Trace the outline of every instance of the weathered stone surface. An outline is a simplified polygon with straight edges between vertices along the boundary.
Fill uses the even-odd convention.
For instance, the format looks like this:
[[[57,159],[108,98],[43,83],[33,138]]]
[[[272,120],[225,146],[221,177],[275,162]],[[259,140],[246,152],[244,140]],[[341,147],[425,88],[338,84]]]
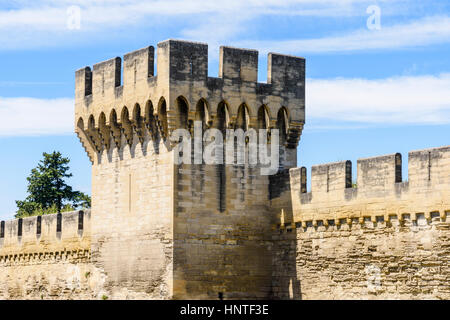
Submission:
[[[153,48],[146,48],[125,56],[124,84],[116,83],[120,76],[120,61],[116,58],[94,66],[92,81],[92,95],[88,89],[91,77],[87,68],[77,71],[76,130],[93,163],[92,264],[106,274],[105,287],[109,290],[124,288],[146,293],[148,298],[172,298],[217,299],[220,291],[224,298],[267,298],[271,296],[271,234],[275,219],[269,203],[269,177],[260,175],[260,166],[237,165],[175,164],[173,145],[168,138],[175,129],[183,128],[193,132],[193,121],[201,121],[204,129],[215,128],[224,132],[226,128],[257,129],[286,128],[283,139],[281,166],[288,169],[296,164],[296,147],[304,122],[304,58],[271,54],[269,72],[271,76],[263,93],[257,81],[257,51],[225,47],[221,47],[219,79],[207,77],[208,53],[206,44],[169,40],[157,45],[157,77],[151,69]]]
[[[92,163],[92,212],[84,212],[82,225],[78,212],[8,221],[0,225],[0,299],[217,299],[219,295],[226,299],[381,299],[450,299],[450,146],[409,153],[408,181],[401,182],[401,157],[397,154],[358,160],[356,185],[352,185],[351,163],[347,161],[314,166],[312,170],[311,193],[306,191],[306,168],[297,168],[297,146],[305,119],[305,59],[270,53],[268,59],[268,83],[257,83],[258,51],[226,47],[220,49],[219,78],[208,77],[208,50],[205,44],[174,40],[167,40],[157,45],[157,74],[154,69],[154,47],[148,47],[125,55],[123,63],[123,84],[121,78],[122,59],[116,58],[77,71],[75,94],[75,130]],[[270,176],[260,174],[261,165],[215,164],[176,164],[174,143],[168,138],[174,130],[182,128],[194,132],[194,121],[201,121],[202,130],[214,128],[223,132],[227,129],[281,129],[279,173]],[[193,147],[190,155],[193,160],[198,155]],[[38,219],[41,219],[41,233],[37,235]],[[58,220],[63,230],[57,232]]]
[[[450,299],[449,265],[450,260],[450,146],[409,152],[408,179],[402,183],[397,154],[358,160],[356,186],[347,184],[349,172],[346,168],[346,161],[312,167],[311,192],[302,194],[301,168],[290,169],[290,189],[280,195],[287,207],[280,206],[282,211],[292,209],[292,215],[281,215],[280,235],[274,236],[274,290],[279,298],[328,299]]]
[[[298,228],[291,234],[284,233],[274,238],[275,246],[273,263],[274,267],[274,291],[280,299],[298,298],[305,299],[450,299],[450,284],[449,280],[450,260],[449,232],[450,216],[444,221],[434,221],[422,226],[388,226],[382,225],[370,226],[357,224],[337,226]]]

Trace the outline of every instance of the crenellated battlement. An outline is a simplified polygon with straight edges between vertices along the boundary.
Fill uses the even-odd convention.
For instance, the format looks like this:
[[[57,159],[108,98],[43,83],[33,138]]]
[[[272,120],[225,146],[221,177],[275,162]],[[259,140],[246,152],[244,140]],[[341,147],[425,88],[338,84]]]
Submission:
[[[256,50],[241,49],[222,46],[220,50],[219,77],[208,77],[208,44],[175,40],[168,40],[157,44],[156,74],[154,68],[155,50],[151,46],[124,55],[122,71],[122,59],[118,57],[76,71],[76,83],[75,130],[93,162],[102,150],[122,146],[124,139],[129,146],[135,141],[143,142],[160,137],[166,139],[176,128],[192,128],[194,120],[204,121],[205,127],[234,128],[238,126],[244,128],[264,128],[268,129],[280,127],[279,119],[283,119],[286,138],[286,148],[296,148],[302,131],[305,117],[305,59],[281,54],[268,53],[268,83],[257,83],[258,65],[258,54]],[[120,82],[123,71],[123,83]]]
[[[443,218],[450,210],[450,195],[448,186],[450,185],[450,146],[408,152],[408,176],[406,180],[402,180],[402,157],[400,153],[362,159],[358,159],[356,180],[353,178],[351,160],[313,166],[311,170],[311,191],[307,193],[306,167],[290,169],[291,193],[295,221],[299,220],[346,219],[369,217],[375,221],[377,216],[384,216],[387,221],[390,214],[401,216],[410,213],[413,217],[417,214],[424,214],[428,220],[435,211]]]
[[[0,262],[20,254],[30,254],[46,252],[67,251],[83,249],[90,250],[90,210],[84,210],[57,214],[51,214],[40,216],[36,216],[0,222]]]
[[[258,50],[237,48],[225,46],[220,46],[219,71],[218,77],[208,77],[208,45],[202,43],[177,40],[167,40],[157,45],[157,64],[158,76],[155,76],[154,64],[155,52],[153,45],[148,47],[125,54],[123,61],[123,84],[121,83],[122,65],[122,59],[118,57],[95,64],[92,69],[89,66],[76,71],[76,100],[89,106],[93,101],[102,101],[115,100],[124,94],[134,90],[138,84],[147,83],[149,87],[167,85],[167,81],[176,83],[183,82],[201,82],[205,89],[214,90],[218,87],[233,87],[237,86],[253,88],[255,92],[264,95],[272,95],[286,98],[293,97],[304,99],[305,79],[305,59],[300,57],[272,53],[268,54],[268,69],[267,83],[261,83],[257,82],[258,68]]]

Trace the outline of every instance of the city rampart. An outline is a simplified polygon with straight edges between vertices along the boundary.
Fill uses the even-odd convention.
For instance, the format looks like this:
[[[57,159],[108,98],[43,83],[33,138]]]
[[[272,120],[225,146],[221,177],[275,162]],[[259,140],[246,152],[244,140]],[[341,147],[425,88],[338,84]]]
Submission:
[[[450,233],[450,147],[443,147],[410,152],[408,156],[408,179],[402,179],[402,159],[401,154],[395,154],[358,160],[356,184],[352,178],[351,163],[347,161],[313,166],[311,173],[311,191],[307,193],[306,168],[295,168],[290,170],[290,187],[283,196],[292,200],[292,215],[282,215],[274,241],[280,250],[274,255],[274,267],[278,277],[274,277],[275,288],[281,297],[295,296],[307,299],[450,299],[450,253],[448,244]]]

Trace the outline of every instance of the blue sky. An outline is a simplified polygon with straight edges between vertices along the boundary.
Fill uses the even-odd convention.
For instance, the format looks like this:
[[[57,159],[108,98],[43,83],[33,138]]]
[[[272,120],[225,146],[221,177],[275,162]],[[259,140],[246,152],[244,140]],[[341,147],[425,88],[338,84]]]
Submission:
[[[0,219],[11,219],[16,208],[14,201],[26,197],[26,177],[39,160],[43,152],[58,150],[70,158],[73,177],[70,181],[74,187],[86,192],[90,192],[90,162],[73,132],[74,70],[81,68],[171,38],[200,41],[209,43],[209,75],[217,77],[219,45],[230,45],[259,50],[259,81],[266,81],[267,51],[304,56],[307,60],[306,123],[299,146],[299,165],[310,165],[348,159],[355,163],[357,158],[399,152],[407,159],[407,151],[450,144],[450,1],[393,0],[389,1],[341,0],[303,0],[211,1],[63,0],[17,0],[13,1],[3,0],[0,5],[0,129],[0,149],[3,155],[0,159]],[[373,28],[373,10],[367,10],[370,5],[380,9],[380,28]]]

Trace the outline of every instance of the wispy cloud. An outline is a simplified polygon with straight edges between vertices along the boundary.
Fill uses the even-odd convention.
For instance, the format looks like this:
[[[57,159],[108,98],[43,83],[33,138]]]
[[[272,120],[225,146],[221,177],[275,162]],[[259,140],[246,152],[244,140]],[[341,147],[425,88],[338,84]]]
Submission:
[[[23,136],[65,134],[73,133],[73,113],[74,103],[73,99],[68,98],[56,99],[15,98],[0,98],[0,119],[2,119],[2,125],[0,128],[0,137],[11,136]]]
[[[450,124],[450,74],[444,74],[437,76],[425,76],[395,77],[377,80],[355,79],[308,79],[306,87],[306,122],[314,124],[314,128],[319,128],[331,130],[342,128],[351,123],[352,128],[360,128],[369,125],[373,126],[386,125],[413,125],[422,124],[429,125]],[[0,128],[0,137],[11,136],[52,135],[69,134],[73,132],[73,100],[69,98],[63,99],[4,98],[0,98],[0,116],[3,124]]]
[[[124,25],[130,25],[141,22],[145,19],[166,16],[183,16],[203,14],[239,14],[245,12],[253,16],[265,14],[323,16],[339,16],[346,15],[365,14],[363,10],[355,11],[355,5],[369,3],[369,0],[261,0],[255,1],[227,0],[226,5],[221,1],[181,0],[159,0],[155,1],[121,0],[106,1],[102,0],[84,1],[85,0],[61,1],[44,0],[40,1],[17,1],[17,6],[0,12],[0,28],[15,26],[20,27],[32,27],[51,31],[55,27],[64,28],[66,24],[68,15],[67,10],[70,6],[79,6],[82,11],[82,22],[88,28],[106,29],[112,26]],[[232,16],[228,16],[228,24],[232,24]]]
[[[390,26],[385,26],[380,30],[374,31],[363,29],[341,35],[312,39],[277,40],[251,41],[241,41],[236,45],[262,48],[261,52],[266,52],[270,51],[296,53],[311,53],[344,52],[363,50],[384,49],[399,49],[426,46],[436,44],[450,43],[450,16],[435,16],[425,18],[407,23]]]
[[[60,0],[43,0],[39,1],[17,0],[7,7],[0,5],[0,50],[8,50],[79,45],[90,41],[107,40],[117,41],[117,35],[114,31],[124,31],[121,35],[129,35],[131,29],[144,30],[160,30],[177,26],[180,33],[171,36],[185,36],[191,39],[214,42],[232,39],[243,39],[247,27],[252,25],[256,19],[269,16],[334,17],[366,16],[366,5],[373,4],[373,0],[257,0],[245,1],[237,0],[221,1],[175,0],[140,1],[136,0]],[[325,44],[324,38],[314,40],[292,40],[281,42],[280,47],[294,48],[305,45],[320,51],[329,50],[330,46]],[[70,30],[67,26],[70,13],[66,10],[75,4],[81,9],[81,26],[79,30]],[[340,37],[335,38],[335,44],[331,43],[331,48],[345,48],[353,51],[354,43],[367,36],[364,32],[343,36],[347,41],[347,46],[339,45]],[[414,0],[380,0],[376,2],[381,5],[386,4],[383,10],[383,16],[388,15],[397,9],[405,7],[401,4],[408,3]],[[378,37],[384,37],[379,32]]]
[[[327,126],[327,122],[352,122],[359,127],[363,123],[373,125],[401,125],[424,124],[432,125],[443,124],[450,124],[450,74],[442,74],[438,76],[425,76],[395,77],[377,80],[353,79],[333,79],[329,80],[317,79],[307,79],[306,111],[307,119],[312,119],[317,126]]]
[[[57,10],[61,13],[71,6],[79,6],[86,14],[85,20],[89,23],[101,24],[107,22],[120,22],[131,23],[150,14],[169,16],[200,14],[206,13],[210,14],[223,13],[238,13],[246,10],[254,14],[287,14],[321,16],[335,16],[363,14],[358,6],[362,5],[373,4],[373,0],[251,0],[247,1],[235,0],[228,0],[225,5],[223,1],[213,0],[209,1],[197,0],[156,0],[150,1],[130,0],[41,0],[21,0],[15,1],[16,5],[2,11],[9,13],[9,18],[3,23],[12,23],[13,18],[24,18],[14,22],[18,24],[25,23],[32,24],[45,22],[49,24],[59,21],[60,17],[51,15]],[[405,2],[409,0],[379,0],[378,3],[385,3]],[[95,17],[94,13],[101,13]]]

